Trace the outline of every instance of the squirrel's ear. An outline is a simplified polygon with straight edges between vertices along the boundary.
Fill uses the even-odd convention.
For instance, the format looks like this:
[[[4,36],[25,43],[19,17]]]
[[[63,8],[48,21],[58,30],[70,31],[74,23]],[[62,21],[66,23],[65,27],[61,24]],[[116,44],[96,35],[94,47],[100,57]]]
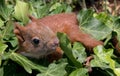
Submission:
[[[32,22],[37,20],[37,18],[33,17],[35,16],[29,15],[28,16],[29,18]]]
[[[20,42],[24,42],[24,35],[23,37],[25,29],[22,25],[21,27],[16,21],[14,24],[14,32],[16,36],[17,37],[19,42],[22,43]]]

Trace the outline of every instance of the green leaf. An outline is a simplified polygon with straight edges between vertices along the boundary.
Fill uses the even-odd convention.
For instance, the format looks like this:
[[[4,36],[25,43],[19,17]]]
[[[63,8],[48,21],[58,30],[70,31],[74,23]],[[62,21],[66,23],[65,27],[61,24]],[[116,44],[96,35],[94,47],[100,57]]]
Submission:
[[[91,10],[81,10],[78,15],[77,17],[79,21],[80,28],[87,33],[91,34],[93,37],[99,40],[106,38],[110,33],[111,35],[112,30],[110,28],[100,21],[93,17],[94,12]]]
[[[66,35],[67,34],[61,33],[57,33],[57,35],[60,41],[60,46],[64,52],[67,56],[72,62],[76,67],[82,67],[82,64],[76,60],[77,59],[73,56],[72,47],[70,41]]]
[[[81,69],[78,69],[72,72],[69,76],[90,76],[88,74],[88,70],[84,68],[79,68]]]
[[[73,50],[72,48],[73,55],[76,59],[78,61],[81,63],[83,63],[87,57],[85,50],[85,49],[81,43],[77,42],[76,41],[73,45]]]
[[[72,7],[68,4],[66,4],[62,2],[54,2],[56,3],[52,4],[50,9],[48,10],[52,13],[49,14],[56,14],[64,12],[71,12],[72,11]],[[51,3],[52,3],[52,2],[51,1]]]
[[[88,10],[84,9],[79,12],[77,17],[79,21],[80,26],[82,26],[88,23],[91,18],[92,17],[94,12],[92,10]]]
[[[45,72],[46,68],[46,67],[41,66],[34,63],[29,60],[25,57],[19,54],[12,52],[10,55],[10,59],[16,62],[22,66],[28,73],[32,73],[32,69],[38,70],[40,72]]]
[[[0,43],[0,54],[3,54],[5,50],[8,46],[7,45],[2,43],[1,41]]]
[[[28,22],[29,18],[28,20],[29,8],[29,4],[22,1],[17,0],[16,3],[14,14],[15,18],[18,20],[22,21],[24,24]]]
[[[101,13],[99,14],[95,14],[95,17],[104,23],[109,27],[110,27],[111,30],[117,33],[117,37],[120,42],[120,17],[117,17],[111,16],[105,13]]]
[[[2,43],[1,41],[0,43],[0,65],[1,67],[2,57],[3,55],[5,50],[8,46],[7,45]]]
[[[0,29],[4,24],[4,23],[1,19],[0,17]]]
[[[37,18],[41,18],[48,15],[49,14],[49,10],[51,6],[51,2],[53,1],[50,1],[50,3],[46,4],[45,1],[41,0],[35,1],[31,0],[33,1],[30,1],[31,9],[31,13]]]
[[[113,54],[113,49],[106,49],[102,47],[104,46],[98,46],[94,48],[94,50],[95,56],[98,56],[96,57],[95,58],[98,63],[99,60],[100,63],[105,64],[109,66],[109,68],[114,68],[115,66],[115,64],[112,58],[111,57]],[[101,65],[103,66],[101,67],[107,67],[105,66]],[[94,60],[94,62],[95,62],[95,61]],[[93,64],[93,66],[94,66],[94,65]]]
[[[32,0],[31,2],[30,0],[31,12],[36,18],[41,18],[47,15],[48,15],[50,7],[51,6],[49,2],[47,5],[44,1],[43,3],[43,0],[40,0],[36,1]]]
[[[65,76],[66,74],[65,68],[67,63],[66,62],[62,62],[58,64],[53,63],[49,65],[47,70],[46,71],[39,74],[36,76]]]
[[[118,16],[117,18],[113,18],[113,23],[114,23],[112,28],[114,32],[115,31],[117,34],[117,38],[119,41],[120,43],[120,18]]]
[[[8,42],[13,46],[11,47],[15,47],[18,43],[17,39],[14,35],[13,30],[14,25],[13,27],[13,23],[10,19],[6,24],[6,26],[2,32],[2,33],[1,37],[3,41],[8,43]],[[9,48],[11,48],[10,45]]]
[[[94,52],[96,56],[100,58],[100,59],[106,63],[109,63],[107,59],[110,58],[111,59],[112,54],[113,56],[113,49],[106,49],[102,47],[104,46],[99,46],[95,48],[94,47]]]
[[[96,13],[94,13],[94,17],[98,19],[99,20],[112,29],[113,25],[113,20],[112,16],[111,16],[108,14],[104,12],[102,12],[98,14]]]
[[[11,37],[13,38],[9,40],[9,41],[12,46],[12,47],[16,47],[18,45],[18,41],[16,37]]]
[[[6,26],[2,32],[4,32],[2,34],[2,38],[9,38],[13,36],[12,33],[13,35],[13,22],[11,20],[7,22],[6,25]]]
[[[108,64],[99,59],[100,58],[96,56],[95,55],[93,60],[91,60],[90,65],[93,67],[98,67],[106,69],[106,68],[110,68]]]
[[[69,6],[66,6],[65,12],[68,13],[73,11],[71,10],[73,10],[71,6],[67,5]]]
[[[4,69],[3,68],[4,67],[0,68],[0,76],[4,76]]]
[[[57,2],[58,3],[56,3],[50,7],[49,11],[51,11],[61,6],[61,4]]]
[[[6,21],[10,20],[11,15],[12,17],[13,7],[11,6],[0,6],[0,16]]]
[[[38,18],[41,18],[45,16],[50,15],[56,14],[64,12],[71,12],[72,11],[72,7],[70,5],[63,2],[60,2],[56,0],[53,1],[53,0],[48,3],[44,2],[46,1],[39,0],[37,1],[30,1],[31,9],[33,10],[30,12]]]
[[[115,68],[114,71],[117,76],[120,76],[120,68]]]
[[[114,73],[118,76],[119,76],[119,72],[118,72],[120,69],[118,67],[116,68],[115,60],[114,60],[111,58],[113,54],[113,49],[106,49],[102,46],[98,46],[94,48],[94,52],[95,54],[94,58],[91,62],[91,66],[94,67],[99,67],[105,70],[109,69],[108,68],[112,70],[113,70]]]

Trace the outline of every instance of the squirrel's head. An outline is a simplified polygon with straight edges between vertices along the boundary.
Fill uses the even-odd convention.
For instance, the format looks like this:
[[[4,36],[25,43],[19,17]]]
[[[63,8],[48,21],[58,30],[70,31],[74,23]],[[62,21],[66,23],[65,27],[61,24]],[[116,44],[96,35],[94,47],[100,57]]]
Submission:
[[[39,22],[33,18],[31,16],[32,20],[31,18],[32,21],[25,26],[22,26],[17,23],[15,23],[14,34],[15,32],[17,39],[18,37],[19,45],[19,50],[18,52],[26,56],[38,58],[44,56],[45,56],[54,52],[58,46],[59,45],[59,41],[56,35],[50,28]]]

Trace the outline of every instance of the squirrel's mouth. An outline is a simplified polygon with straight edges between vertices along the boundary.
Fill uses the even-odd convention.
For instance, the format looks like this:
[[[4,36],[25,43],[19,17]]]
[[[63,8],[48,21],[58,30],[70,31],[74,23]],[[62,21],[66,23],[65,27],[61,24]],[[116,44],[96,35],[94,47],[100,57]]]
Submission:
[[[20,52],[20,54],[27,57],[34,58],[38,59],[46,56],[47,55],[46,52],[35,52],[37,53],[33,52],[35,53],[31,52]]]
[[[50,54],[51,54],[56,51],[56,50],[58,46],[56,45],[50,49],[49,48],[41,50],[37,50],[36,52],[30,51],[32,52],[28,51],[30,52],[24,51],[19,52],[19,54],[20,54],[27,57],[39,59],[40,58],[45,57]]]

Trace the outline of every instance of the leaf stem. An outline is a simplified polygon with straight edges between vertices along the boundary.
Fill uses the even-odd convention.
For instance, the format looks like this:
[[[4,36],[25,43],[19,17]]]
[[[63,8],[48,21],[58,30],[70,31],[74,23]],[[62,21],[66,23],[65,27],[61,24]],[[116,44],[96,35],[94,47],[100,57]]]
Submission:
[[[83,8],[86,9],[86,4],[85,0],[81,1],[83,2]]]
[[[117,4],[116,0],[114,0],[114,6],[115,4],[114,9],[114,15],[117,15],[117,9],[116,11]]]

